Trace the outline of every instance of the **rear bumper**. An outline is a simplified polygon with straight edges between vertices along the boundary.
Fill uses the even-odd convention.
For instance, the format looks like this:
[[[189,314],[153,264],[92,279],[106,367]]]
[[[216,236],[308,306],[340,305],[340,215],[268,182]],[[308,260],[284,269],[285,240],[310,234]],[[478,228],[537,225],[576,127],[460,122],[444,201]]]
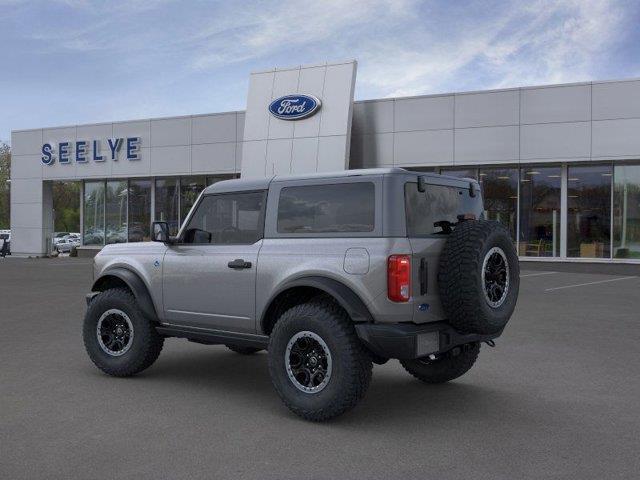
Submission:
[[[407,323],[385,324],[359,323],[354,326],[359,337],[370,350],[377,355],[384,358],[411,359],[422,357],[432,354],[445,352],[459,345],[474,342],[479,342],[492,340],[500,336],[502,332],[488,335],[470,334],[463,334],[458,332],[445,322],[435,322],[421,325]]]

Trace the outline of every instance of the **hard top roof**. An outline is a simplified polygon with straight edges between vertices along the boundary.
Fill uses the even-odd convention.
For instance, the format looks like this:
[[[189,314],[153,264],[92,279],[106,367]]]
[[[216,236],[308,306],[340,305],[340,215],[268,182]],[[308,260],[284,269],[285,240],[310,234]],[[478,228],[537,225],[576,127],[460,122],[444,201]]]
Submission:
[[[446,179],[462,185],[474,180],[427,172],[410,171],[399,167],[386,168],[356,169],[333,172],[327,172],[291,175],[279,175],[264,177],[234,179],[221,181],[207,187],[204,192],[206,194],[239,191],[264,190],[268,189],[271,182],[285,182],[303,180],[326,179],[337,178],[370,176],[391,175],[424,176],[436,179]]]

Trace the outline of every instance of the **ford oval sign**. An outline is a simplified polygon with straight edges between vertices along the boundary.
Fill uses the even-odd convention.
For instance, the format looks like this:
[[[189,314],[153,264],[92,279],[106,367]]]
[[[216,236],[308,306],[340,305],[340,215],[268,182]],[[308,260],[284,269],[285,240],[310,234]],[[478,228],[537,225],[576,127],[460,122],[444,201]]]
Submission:
[[[315,96],[303,94],[289,95],[281,97],[273,101],[269,106],[270,113],[277,118],[284,120],[297,120],[309,117],[317,112],[321,105],[321,101]]]

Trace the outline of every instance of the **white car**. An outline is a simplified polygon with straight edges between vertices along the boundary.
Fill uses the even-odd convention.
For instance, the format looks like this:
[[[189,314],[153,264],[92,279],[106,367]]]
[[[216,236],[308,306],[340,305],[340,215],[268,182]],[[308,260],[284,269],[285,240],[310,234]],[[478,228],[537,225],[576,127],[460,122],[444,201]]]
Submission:
[[[80,245],[80,240],[81,239],[69,236],[59,240],[56,244],[54,248],[60,253],[65,253],[70,252],[72,248]]]

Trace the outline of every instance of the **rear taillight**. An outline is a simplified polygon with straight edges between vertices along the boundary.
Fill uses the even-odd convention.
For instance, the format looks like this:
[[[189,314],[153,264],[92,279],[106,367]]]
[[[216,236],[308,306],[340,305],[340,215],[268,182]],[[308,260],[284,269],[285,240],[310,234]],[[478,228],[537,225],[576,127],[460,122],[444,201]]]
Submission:
[[[411,258],[410,255],[391,255],[388,259],[388,297],[391,301],[400,302],[407,302],[410,297]]]

